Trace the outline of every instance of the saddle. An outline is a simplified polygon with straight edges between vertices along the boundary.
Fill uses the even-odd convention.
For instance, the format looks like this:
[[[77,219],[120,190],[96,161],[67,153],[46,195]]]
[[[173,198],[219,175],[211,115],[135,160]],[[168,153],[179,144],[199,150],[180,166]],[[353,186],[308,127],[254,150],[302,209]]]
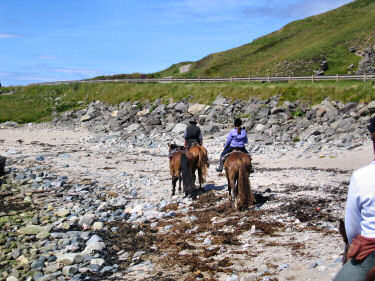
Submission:
[[[231,153],[236,152],[242,152],[242,151],[237,149],[233,149],[230,153],[225,154],[223,157],[223,164],[225,161]]]
[[[183,146],[178,146],[176,145],[169,153],[168,157],[170,158],[168,159],[172,159],[174,154],[177,152],[182,151],[186,151],[186,148]]]

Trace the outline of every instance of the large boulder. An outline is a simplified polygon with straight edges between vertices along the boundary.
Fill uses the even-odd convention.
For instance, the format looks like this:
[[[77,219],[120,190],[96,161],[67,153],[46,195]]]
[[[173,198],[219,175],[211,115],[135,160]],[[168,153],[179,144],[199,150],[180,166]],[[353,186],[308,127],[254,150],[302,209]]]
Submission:
[[[188,111],[188,107],[187,104],[183,103],[184,102],[180,102],[176,104],[174,108],[174,109],[176,112],[185,113]]]
[[[187,125],[182,123],[177,123],[179,124],[176,124],[172,130],[172,132],[176,134],[180,134],[184,133],[187,127]]]
[[[212,104],[215,106],[225,106],[229,104],[230,102],[230,100],[225,98],[221,96],[218,96],[213,102]]]
[[[196,115],[200,115],[205,113],[206,109],[206,105],[202,104],[195,104],[191,105],[188,109],[188,112],[191,114]]]
[[[375,101],[371,101],[367,106],[369,113],[371,114],[375,113]]]
[[[211,125],[206,125],[202,126],[202,133],[206,135],[208,135],[215,134],[215,133],[220,131],[218,126],[217,125],[209,124]]]

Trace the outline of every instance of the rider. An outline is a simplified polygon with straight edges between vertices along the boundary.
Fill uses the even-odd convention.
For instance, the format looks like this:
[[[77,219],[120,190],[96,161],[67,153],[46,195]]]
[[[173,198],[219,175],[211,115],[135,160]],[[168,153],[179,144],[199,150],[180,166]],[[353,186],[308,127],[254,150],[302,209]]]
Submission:
[[[195,117],[193,117],[189,122],[190,125],[186,128],[184,135],[185,143],[185,147],[191,147],[194,143],[198,143],[199,145],[203,145],[203,140],[200,128],[197,125],[197,121]]]
[[[235,128],[230,131],[227,137],[223,152],[221,153],[220,162],[219,166],[216,169],[217,172],[221,172],[223,168],[224,156],[225,155],[233,151],[234,150],[238,150],[248,154],[248,152],[246,149],[245,144],[248,143],[248,139],[247,134],[244,128],[241,128],[242,122],[241,118],[236,118],[234,122],[234,126]]]
[[[359,280],[365,280],[367,272],[375,265],[375,188],[375,158],[372,163],[354,172],[351,178],[348,193],[345,214],[345,225],[347,237],[350,245],[348,256],[349,261],[343,266],[334,279],[334,281]],[[373,117],[368,128],[370,132],[375,154],[375,117]]]

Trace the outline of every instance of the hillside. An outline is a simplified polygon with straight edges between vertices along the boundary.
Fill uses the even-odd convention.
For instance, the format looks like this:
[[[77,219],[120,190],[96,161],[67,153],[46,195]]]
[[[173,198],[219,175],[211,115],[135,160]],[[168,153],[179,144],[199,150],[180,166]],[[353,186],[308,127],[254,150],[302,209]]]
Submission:
[[[373,27],[375,23],[375,0],[357,0],[331,11],[325,13],[289,23],[281,29],[242,46],[222,52],[211,54],[192,64],[190,71],[184,74],[179,74],[178,68],[185,63],[176,64],[163,71],[146,75],[150,77],[178,76],[191,77],[218,77],[268,75],[276,76],[283,75],[310,75],[315,73],[326,74],[338,74],[359,73],[375,71],[374,67],[375,63],[375,31]],[[359,64],[363,57],[368,60]]]

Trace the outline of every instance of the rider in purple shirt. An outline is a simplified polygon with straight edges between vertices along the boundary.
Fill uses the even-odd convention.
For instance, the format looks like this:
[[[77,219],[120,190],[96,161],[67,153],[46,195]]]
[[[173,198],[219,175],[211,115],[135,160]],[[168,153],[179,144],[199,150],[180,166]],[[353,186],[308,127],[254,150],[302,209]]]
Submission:
[[[240,151],[248,154],[248,152],[246,149],[245,144],[248,143],[248,138],[245,129],[241,128],[242,123],[241,119],[237,118],[234,122],[234,129],[232,129],[228,135],[225,145],[224,150],[221,154],[219,167],[217,167],[216,171],[221,172],[223,168],[223,157],[234,150],[238,150]]]

